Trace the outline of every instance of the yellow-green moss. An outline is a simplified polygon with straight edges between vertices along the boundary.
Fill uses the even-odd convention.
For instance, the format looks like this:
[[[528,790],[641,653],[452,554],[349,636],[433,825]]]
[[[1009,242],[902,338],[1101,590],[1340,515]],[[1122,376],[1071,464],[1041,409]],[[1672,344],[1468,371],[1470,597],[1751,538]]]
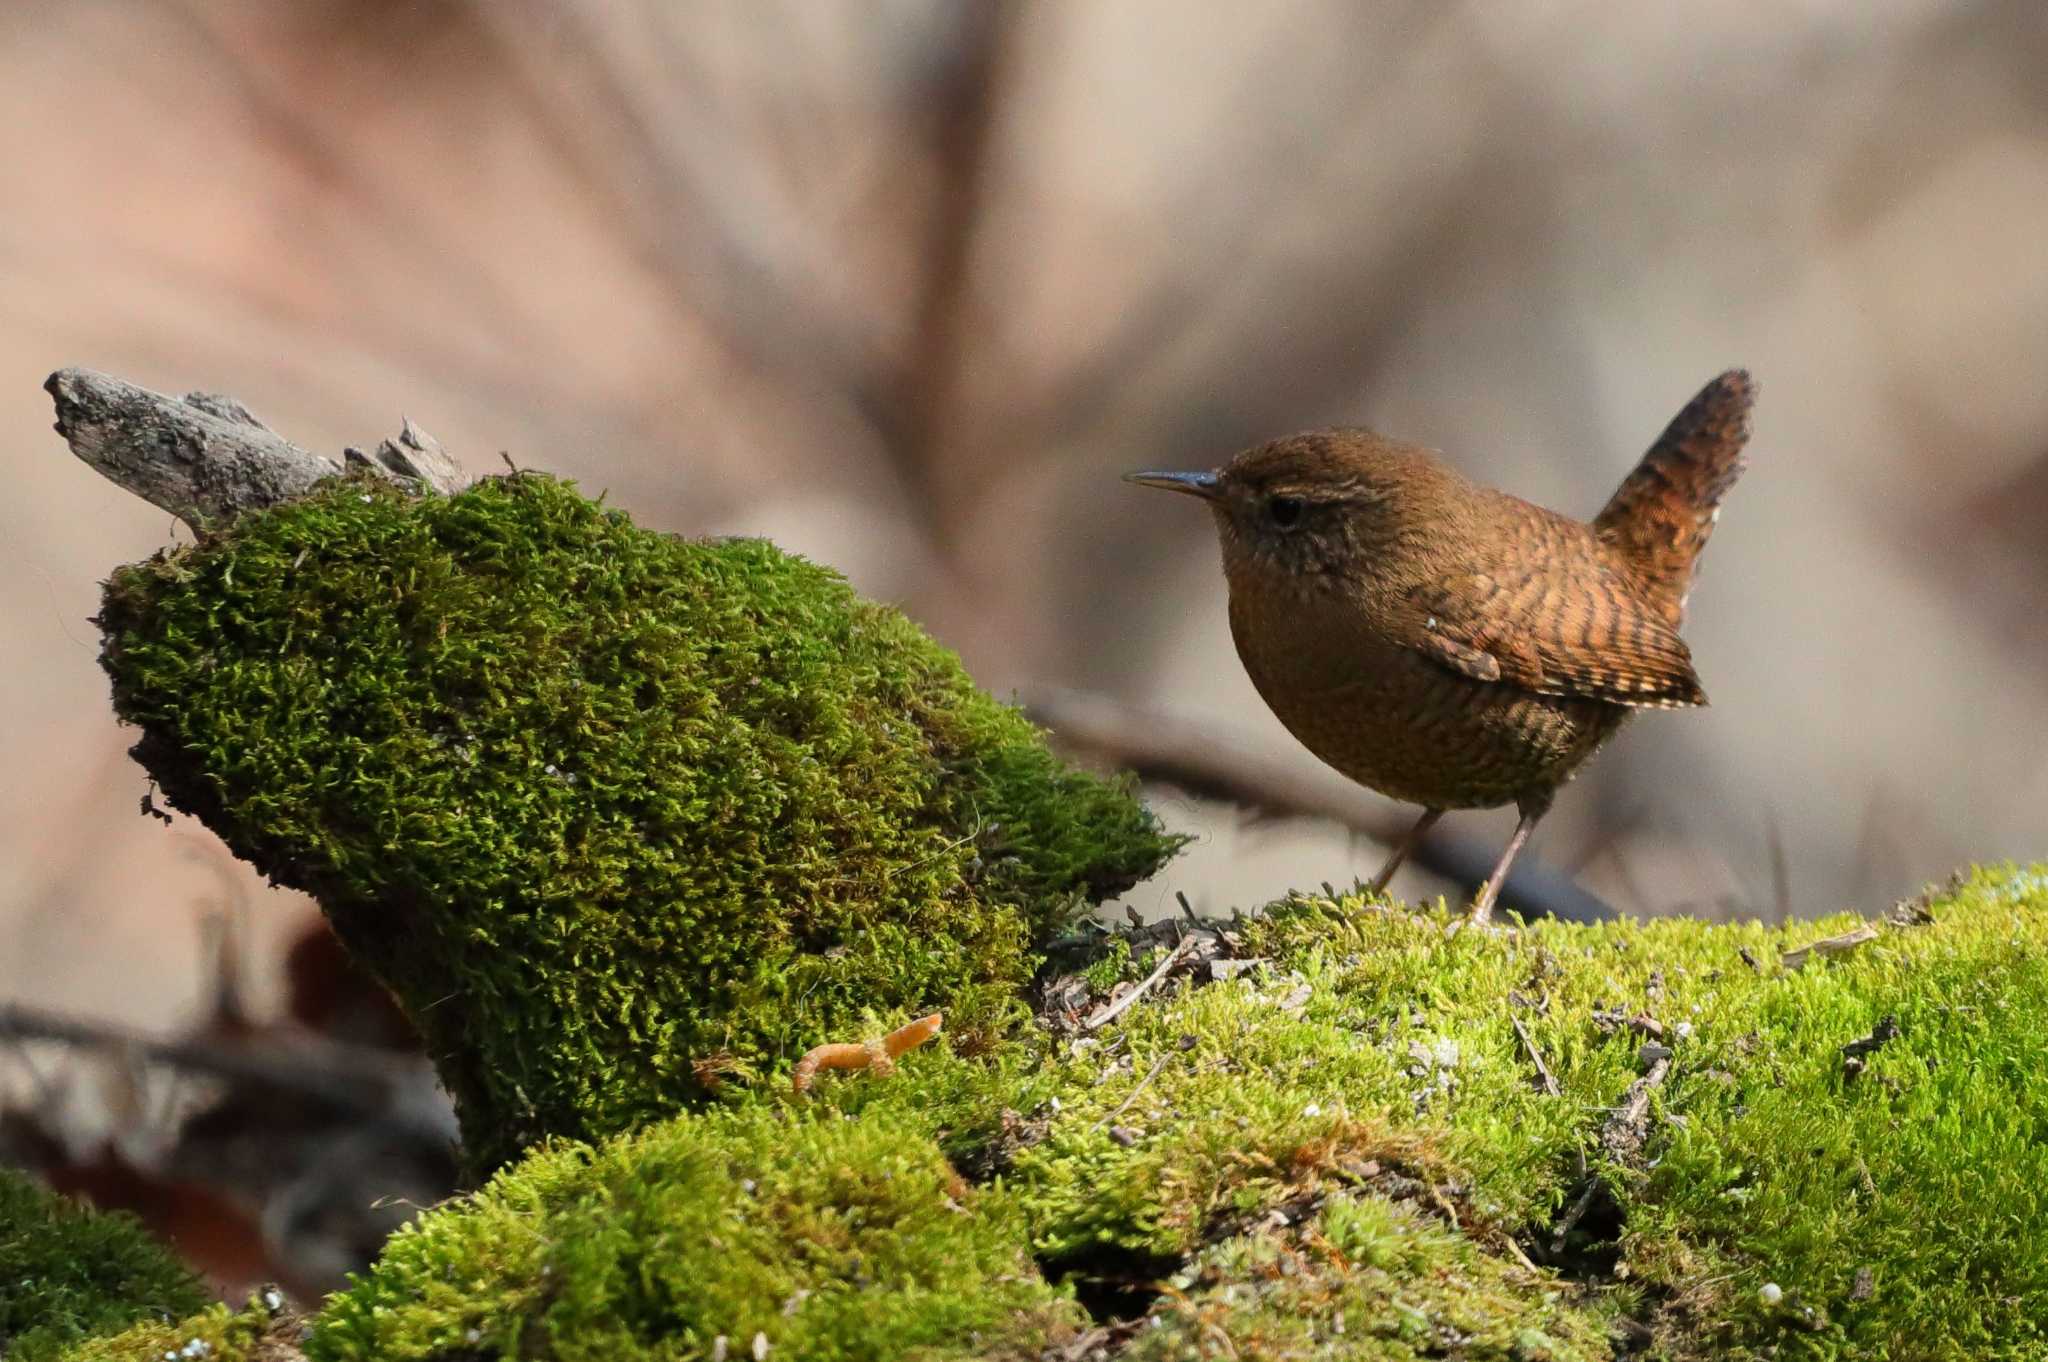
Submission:
[[[557,1147],[536,1154],[463,1201],[429,1214],[394,1237],[375,1270],[330,1303],[307,1345],[314,1362],[378,1362],[458,1356],[592,1362],[767,1356],[846,1362],[864,1359],[1036,1358],[1045,1345],[1078,1332],[1080,1311],[1036,1272],[1014,1205],[964,1184],[913,1118],[891,1112],[854,1119],[756,1109],[689,1115],[599,1147]]]
[[[691,542],[641,529],[558,481],[522,476],[490,480],[454,497],[412,498],[372,479],[339,480],[205,542],[114,574],[101,617],[117,712],[144,730],[135,752],[175,805],[198,814],[264,871],[318,895],[349,949],[389,984],[420,1028],[461,1110],[467,1153],[488,1168],[544,1134],[590,1136],[628,1129],[869,1023],[942,1008],[957,1039],[985,1048],[1020,1020],[1016,991],[1034,967],[1033,947],[1075,911],[1153,871],[1177,845],[1122,788],[1061,766],[1021,715],[976,690],[955,659],[894,610],[859,599],[837,575],[756,541]]]
[[[155,1321],[137,1324],[119,1333],[89,1339],[63,1352],[59,1362],[298,1362],[302,1356],[297,1347],[304,1326],[273,1288],[257,1294],[239,1312],[220,1302],[173,1322]]]
[[[129,1215],[94,1211],[44,1189],[20,1173],[0,1167],[0,1356],[11,1362],[43,1362],[58,1355],[67,1344],[141,1320],[177,1318],[200,1308],[209,1297],[198,1279]]]

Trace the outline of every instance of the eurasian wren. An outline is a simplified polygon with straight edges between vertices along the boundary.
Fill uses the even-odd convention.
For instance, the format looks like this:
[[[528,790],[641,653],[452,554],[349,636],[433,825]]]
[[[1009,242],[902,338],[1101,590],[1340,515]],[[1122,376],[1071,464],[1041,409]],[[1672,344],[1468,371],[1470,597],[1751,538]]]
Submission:
[[[1696,566],[1724,496],[1741,472],[1755,385],[1736,369],[1713,379],[1674,419],[1590,525],[1472,483],[1424,449],[1356,428],[1299,434],[1247,450],[1216,472],[1133,472],[1127,480],[1194,495],[1209,502],[1221,538],[1233,639],[1253,683],[1283,724],[1318,757],[1352,779],[1425,810],[1371,884],[1379,893],[1424,832],[1447,810],[1518,804],[1518,826],[1470,909],[1474,920],[1488,919],[1507,871],[1558,790],[1635,709],[1703,707],[1707,702],[1679,630]]]

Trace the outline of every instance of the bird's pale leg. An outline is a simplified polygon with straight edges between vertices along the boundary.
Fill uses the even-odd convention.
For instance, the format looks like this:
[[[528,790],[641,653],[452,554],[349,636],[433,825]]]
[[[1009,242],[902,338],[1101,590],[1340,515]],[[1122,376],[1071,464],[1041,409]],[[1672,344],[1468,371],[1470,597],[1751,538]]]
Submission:
[[[1546,794],[1539,799],[1527,798],[1518,801],[1520,816],[1517,826],[1492,872],[1471,905],[1469,919],[1477,924],[1489,922],[1500,890],[1515,859],[1529,838],[1535,826],[1550,806],[1550,797]]]
[[[1414,850],[1426,832],[1442,817],[1444,810],[1439,808],[1426,808],[1410,830],[1393,849],[1388,859],[1369,884],[1369,894],[1376,896],[1383,892],[1396,872]]]

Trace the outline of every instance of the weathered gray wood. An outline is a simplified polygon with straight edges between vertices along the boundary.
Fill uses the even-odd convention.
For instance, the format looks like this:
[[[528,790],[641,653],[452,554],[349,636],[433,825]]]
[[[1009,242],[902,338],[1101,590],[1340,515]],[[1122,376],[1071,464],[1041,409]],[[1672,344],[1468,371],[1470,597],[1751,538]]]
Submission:
[[[180,518],[197,531],[223,526],[241,513],[268,507],[304,494],[318,481],[341,474],[348,467],[364,467],[441,492],[458,490],[468,479],[434,439],[407,422],[396,440],[385,440],[369,455],[350,448],[341,459],[305,450],[271,431],[238,401],[218,394],[195,393],[179,398],[157,393],[91,370],[71,367],[52,374],[44,386],[56,401],[56,429],[80,459],[120,486]]]
[[[385,439],[368,455],[353,447],[343,449],[344,459],[350,467],[367,467],[444,492],[457,490],[468,481],[455,461],[432,436],[405,419],[400,435],[395,439]]]

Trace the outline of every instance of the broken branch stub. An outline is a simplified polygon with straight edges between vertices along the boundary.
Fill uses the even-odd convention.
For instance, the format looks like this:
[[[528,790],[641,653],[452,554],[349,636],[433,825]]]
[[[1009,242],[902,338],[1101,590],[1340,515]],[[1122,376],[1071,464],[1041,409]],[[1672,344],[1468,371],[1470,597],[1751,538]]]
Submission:
[[[67,368],[52,374],[44,385],[56,405],[56,429],[79,458],[114,483],[185,521],[196,532],[223,526],[244,512],[268,508],[303,495],[320,481],[360,466],[443,493],[458,490],[468,480],[439,444],[408,422],[396,440],[384,440],[371,455],[349,449],[341,459],[303,449],[273,432],[233,398],[197,392],[180,398],[157,393],[86,368]]]

